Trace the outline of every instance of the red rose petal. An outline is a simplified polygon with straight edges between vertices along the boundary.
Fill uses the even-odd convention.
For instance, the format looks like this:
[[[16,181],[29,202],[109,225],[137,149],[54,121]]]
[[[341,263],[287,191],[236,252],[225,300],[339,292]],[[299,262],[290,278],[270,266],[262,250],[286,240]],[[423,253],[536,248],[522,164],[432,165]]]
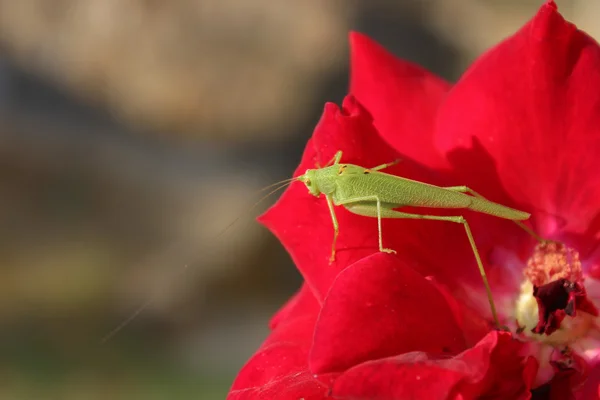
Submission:
[[[317,315],[320,310],[320,305],[305,282],[297,293],[287,302],[280,309],[272,318],[269,324],[269,326],[272,330],[277,328],[280,323],[284,323],[289,320],[297,318],[306,315]]]
[[[266,385],[276,379],[290,375],[307,371],[307,356],[306,349],[299,345],[292,343],[281,342],[264,348],[254,355],[242,369],[232,386],[232,391],[255,387],[260,387]]]
[[[583,381],[576,376],[571,379],[570,386],[575,393],[575,399],[580,400],[600,400],[600,365],[597,360],[589,371],[589,375],[587,375],[585,380]],[[556,400],[558,400],[557,396]]]
[[[309,194],[307,188],[301,182],[293,182],[275,205],[258,219],[276,235],[286,248],[318,301],[321,302],[338,273],[352,263],[378,251],[377,218],[359,216],[351,213],[342,207],[336,207],[336,215],[339,221],[340,231],[336,247],[336,262],[329,264],[333,234],[332,222],[324,197],[317,198]],[[344,152],[342,161],[368,167],[373,167],[402,157],[383,141],[373,126],[371,116],[350,96],[345,99],[341,110],[333,104],[327,104],[323,116],[306,148],[302,161],[294,174],[295,177],[318,165],[324,166],[340,149]],[[442,223],[434,221],[383,220],[384,246],[405,251],[428,260],[417,265],[436,265],[438,258],[432,251],[431,243],[443,244],[453,251],[443,253],[450,255],[458,247],[468,246],[466,238],[450,232],[460,232],[462,227],[455,227],[450,223]],[[400,163],[389,168],[384,172],[414,179],[419,179],[433,184],[442,180],[409,159],[403,159]],[[456,270],[449,275],[456,276]],[[455,241],[460,244],[454,246]]]
[[[450,88],[448,84],[421,68],[396,58],[382,47],[364,35],[353,33],[351,37],[352,51],[352,67],[351,90],[373,115],[375,125],[386,140],[400,152],[432,166],[446,166],[447,162],[437,162],[440,152],[432,148],[432,133],[437,111]],[[435,254],[453,254],[453,264],[462,266],[455,276],[445,276],[436,270],[436,277],[448,281],[459,279],[472,285],[480,285],[479,278],[470,248],[462,238],[465,234],[461,227],[450,227],[434,222],[426,232],[422,227],[424,222],[420,221],[408,228],[424,242],[423,247],[435,242]],[[459,210],[453,213],[467,216],[474,233],[478,247],[489,273],[493,267],[485,257],[492,247],[499,245],[529,254],[534,240],[509,221]],[[515,207],[519,205],[503,191],[492,159],[475,159],[471,156],[461,157],[453,153],[452,161],[468,172],[446,181],[445,185],[459,185],[468,184],[474,189],[488,196],[491,200]],[[511,291],[516,289],[500,287],[503,282],[493,282],[496,289]],[[421,264],[432,264],[438,260],[421,259]],[[449,237],[457,240],[448,241]],[[456,286],[457,281],[450,286]]]
[[[293,182],[275,205],[258,219],[274,233],[286,248],[317,299],[321,302],[337,274],[348,265],[359,259],[377,251],[376,219],[352,215],[342,207],[336,207],[336,213],[340,227],[340,234],[337,243],[336,261],[332,264],[329,263],[333,238],[333,225],[324,197],[317,198],[311,195],[303,183]],[[307,145],[301,162],[293,176],[301,175],[307,170],[326,165],[338,150],[344,151],[342,161],[370,167],[392,161],[399,158],[398,154],[385,144],[373,127],[370,115],[351,97],[347,97],[341,109],[331,103],[326,104],[323,115],[311,139]]]
[[[442,152],[452,152],[463,147],[460,157],[464,160],[468,157],[479,162],[456,166],[468,184],[483,183],[479,190],[495,199],[502,200],[501,186],[520,204],[528,204],[528,210],[532,210],[540,233],[548,235],[560,230],[583,233],[598,214],[598,200],[600,196],[600,158],[596,157],[600,150],[600,48],[595,41],[562,18],[553,1],[544,4],[537,15],[517,33],[494,48],[476,62],[451,91],[440,110],[435,141]],[[499,182],[492,180],[485,159],[499,172]]]
[[[448,165],[446,161],[433,145],[432,137],[434,129],[435,116],[438,108],[450,87],[448,83],[421,67],[395,57],[380,45],[364,35],[354,32],[350,34],[351,54],[351,69],[350,92],[367,108],[374,118],[374,125],[388,143],[401,153],[432,168]]]
[[[590,369],[587,361],[576,354],[566,356],[569,367],[562,366],[560,362],[556,360],[550,361],[553,365],[554,375],[549,382],[535,388],[532,392],[532,400],[598,400],[598,384],[600,381],[600,370],[594,368]]]
[[[334,386],[333,394],[334,398],[405,399],[460,399],[464,400],[480,398],[499,399],[529,399],[531,384],[537,372],[537,362],[532,358],[526,359],[518,354],[522,344],[512,338],[510,334],[502,332],[491,332],[474,347],[453,358],[435,358],[422,353],[409,353],[398,356],[364,363],[349,370],[339,377]]]
[[[304,370],[283,375],[273,379],[263,385],[233,390],[227,396],[226,400],[296,400],[300,399],[309,400],[334,400],[329,395],[330,389],[324,384],[315,379],[308,371]],[[289,355],[285,349],[280,356],[285,357]],[[269,354],[268,357],[275,357],[280,355],[274,354]]]
[[[285,319],[283,313],[276,327],[257,352],[246,364],[241,370],[233,384],[227,400],[268,399],[295,400],[302,397],[316,400],[327,399],[328,386],[317,380],[308,372],[308,353],[311,345],[318,308],[312,306],[294,310],[288,308]],[[299,294],[302,298],[309,294],[303,288]],[[310,299],[299,299],[297,305]]]
[[[377,222],[375,218],[360,216],[351,213],[342,207],[335,207],[340,229],[335,263],[329,263],[333,238],[333,228],[330,215],[324,197],[317,198],[309,194],[307,188],[301,182],[293,182],[276,204],[258,219],[274,233],[286,248],[318,301],[322,302],[337,274],[349,265],[378,251]],[[459,225],[449,222],[391,219],[383,219],[382,226],[384,246],[411,255],[414,268],[431,275],[453,288],[465,282],[481,287],[481,280],[463,228]],[[302,161],[294,174],[298,176],[317,164],[324,166],[338,150],[343,150],[343,161],[369,167],[380,165],[401,157],[382,140],[373,126],[370,115],[350,96],[345,100],[341,110],[332,104],[327,104],[323,116],[306,148]],[[438,185],[445,180],[444,176],[431,173],[409,159],[401,158],[402,162],[384,171],[391,174]],[[486,229],[474,229],[478,226],[476,215],[469,215],[477,243],[484,252],[488,248],[479,241]],[[444,214],[444,210],[418,209],[418,213],[433,214]],[[462,210],[455,210],[449,214],[466,215]],[[494,217],[485,217],[485,224]],[[511,222],[502,221],[507,227]],[[440,254],[445,262],[440,263]]]
[[[435,286],[439,292],[443,295],[455,318],[463,334],[468,345],[476,343],[488,333],[492,327],[491,321],[484,317],[487,313],[482,313],[474,309],[472,304],[467,304],[456,297],[456,293],[452,293],[447,287],[432,277],[426,277],[425,279]],[[482,307],[487,311],[487,305]],[[477,304],[478,308],[481,308],[481,304]],[[486,295],[482,294],[482,298]]]
[[[338,275],[325,301],[315,329],[315,335],[309,361],[311,371],[315,373],[334,372],[340,371],[364,361],[414,351],[421,351],[439,354],[456,354],[466,348],[464,337],[443,295],[428,281],[396,257],[382,253],[378,253],[353,264]]]

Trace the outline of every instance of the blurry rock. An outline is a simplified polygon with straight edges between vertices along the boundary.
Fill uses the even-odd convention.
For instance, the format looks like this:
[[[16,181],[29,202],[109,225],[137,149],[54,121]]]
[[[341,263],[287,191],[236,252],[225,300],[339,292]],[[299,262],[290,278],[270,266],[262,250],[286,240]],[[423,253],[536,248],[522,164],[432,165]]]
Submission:
[[[220,138],[235,137],[250,140],[272,135],[285,135],[294,122],[304,117],[305,103],[310,101],[319,84],[336,63],[345,64],[346,36],[353,3],[339,0],[323,2],[319,0],[275,2],[268,0],[175,0],[169,1],[137,0],[0,0],[0,43],[21,66],[64,85],[68,90],[106,107],[135,125],[160,130]]]
[[[218,173],[217,160],[197,152],[191,160],[179,152],[141,146],[134,139],[130,144],[119,135],[91,133],[90,128],[74,126],[42,115],[28,114],[25,119],[0,114],[0,208],[0,273],[0,322],[10,318],[64,316],[92,310],[119,308],[124,315],[160,289],[161,295],[149,310],[172,317],[174,305],[188,302],[220,278],[236,274],[256,258],[267,235],[265,230],[253,221],[251,213],[225,235],[218,237],[219,233],[249,206],[249,194],[264,183],[252,177],[252,170],[235,174]],[[201,303],[196,302],[194,312],[199,316]],[[208,150],[218,159],[219,150]],[[185,274],[181,274],[184,265],[190,265]],[[80,135],[84,128],[90,135]]]
[[[464,56],[463,64],[459,70],[464,70],[472,61],[488,49],[515,32],[525,23],[533,17],[543,2],[539,0],[434,0],[423,2],[416,0],[408,0],[420,9],[433,30],[461,50]],[[597,22],[600,17],[600,7],[597,2],[593,2],[581,0],[558,0],[556,2],[562,15],[597,38],[600,33]]]
[[[535,0],[481,1],[475,0],[455,0],[449,1],[435,0],[429,2],[426,13],[433,30],[443,36],[462,51],[464,55],[463,69],[486,50],[517,30],[536,12],[542,2]]]
[[[576,22],[579,28],[585,31],[597,40],[600,40],[600,25],[598,22],[600,19],[600,2],[585,0],[573,0],[574,3],[573,8],[573,18]]]

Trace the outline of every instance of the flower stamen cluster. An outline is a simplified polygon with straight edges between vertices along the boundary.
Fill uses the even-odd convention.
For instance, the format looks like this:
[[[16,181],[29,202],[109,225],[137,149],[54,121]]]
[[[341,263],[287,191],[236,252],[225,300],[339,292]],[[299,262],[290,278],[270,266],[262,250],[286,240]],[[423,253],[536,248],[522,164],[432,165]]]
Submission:
[[[524,273],[525,277],[536,287],[561,279],[565,279],[572,282],[583,282],[583,277],[582,268],[579,253],[574,249],[562,243],[553,241],[545,241],[536,245],[533,256],[528,261]]]

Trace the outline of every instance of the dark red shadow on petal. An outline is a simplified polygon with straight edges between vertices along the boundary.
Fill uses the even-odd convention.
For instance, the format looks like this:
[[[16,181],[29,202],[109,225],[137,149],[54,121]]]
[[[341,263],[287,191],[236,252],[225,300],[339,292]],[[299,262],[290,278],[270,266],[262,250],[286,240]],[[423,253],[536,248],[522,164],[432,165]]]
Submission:
[[[504,189],[497,167],[496,162],[490,153],[483,147],[478,137],[472,137],[470,147],[461,147],[450,150],[447,156],[454,169],[455,179],[474,190],[489,200],[503,205],[531,213],[532,217],[525,223],[531,226],[539,215],[539,210],[528,204],[518,204]],[[491,247],[499,245],[513,249],[524,261],[530,256],[533,246],[538,242],[512,222],[498,218],[489,217],[484,219],[478,219],[472,224],[478,228],[480,242],[484,253]]]
[[[465,339],[451,308],[437,288],[398,258],[387,254],[378,253],[353,264],[338,275],[325,301],[315,328],[315,334],[309,360],[310,370],[316,374],[341,371],[362,362],[414,351],[421,351],[438,355],[454,355],[466,348]]]
[[[480,340],[491,330],[495,328],[492,321],[485,318],[483,314],[465,302],[460,299],[454,294],[444,285],[432,277],[425,277],[425,279],[435,286],[444,297],[449,306],[452,310],[452,314],[456,320],[458,325],[462,332],[467,344],[471,345],[476,343]]]
[[[551,1],[544,5],[533,19],[514,35],[491,50],[475,62],[450,92],[438,115],[436,143],[442,153],[469,146],[473,137],[477,137],[484,148],[496,163],[501,185],[516,203],[526,205],[533,210],[543,210],[543,214],[552,217],[545,222],[536,221],[539,229],[544,236],[558,230],[583,234],[598,213],[598,200],[600,196],[600,159],[596,156],[600,151],[600,49],[595,41],[562,18]],[[463,170],[463,176],[475,176],[474,181],[486,179],[477,169]],[[486,187],[481,187],[484,194],[489,192]]]
[[[343,373],[334,384],[333,394],[336,399],[428,399],[434,400],[457,399],[529,399],[531,386],[537,372],[537,362],[532,358],[526,358],[519,355],[522,343],[512,339],[509,333],[492,331],[475,346],[454,357],[433,357],[423,353],[409,353],[398,356],[363,363]]]
[[[433,145],[432,137],[436,112],[450,87],[449,83],[421,67],[397,58],[380,45],[363,34],[352,32],[350,36],[351,54],[351,68],[350,91],[369,111],[373,117],[375,126],[385,140],[398,151],[432,168],[437,168],[446,165],[446,161]]]
[[[521,262],[524,266],[537,243],[535,239],[510,220],[479,214],[468,219],[473,231],[478,249],[481,255],[494,294],[498,295],[502,293],[512,296],[520,290],[521,279],[512,279],[516,276],[522,278],[522,271],[508,270],[509,266],[503,263],[506,261],[493,256],[495,249],[501,248],[503,253],[509,253]],[[533,209],[530,205],[518,204],[507,193],[504,189],[497,170],[496,162],[477,137],[473,137],[468,147],[461,147],[453,149],[448,153],[448,159],[453,167],[456,181],[469,187],[491,201],[527,212],[532,213],[532,217],[523,223],[531,227],[539,226],[539,210]],[[476,279],[476,270],[472,268],[471,279]],[[520,264],[512,267],[521,268]]]

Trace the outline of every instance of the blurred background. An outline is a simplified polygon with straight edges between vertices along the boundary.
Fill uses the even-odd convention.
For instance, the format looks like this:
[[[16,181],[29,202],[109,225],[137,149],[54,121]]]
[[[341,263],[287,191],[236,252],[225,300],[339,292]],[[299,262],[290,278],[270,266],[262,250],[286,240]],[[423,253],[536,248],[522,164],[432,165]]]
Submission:
[[[169,0],[0,0],[0,331],[0,399],[223,399],[234,376],[268,333],[267,320],[298,287],[301,279],[280,244],[253,219],[275,199],[250,212],[254,190],[290,176],[327,100],[340,102],[346,91],[348,76],[347,32],[352,28],[368,34],[397,54],[454,81],[478,54],[515,30],[535,13],[543,0]],[[589,0],[557,1],[562,13],[595,37],[599,37],[600,2]],[[154,294],[154,300],[140,315],[103,345],[100,340]],[[219,233],[240,215],[240,219],[224,233]]]

